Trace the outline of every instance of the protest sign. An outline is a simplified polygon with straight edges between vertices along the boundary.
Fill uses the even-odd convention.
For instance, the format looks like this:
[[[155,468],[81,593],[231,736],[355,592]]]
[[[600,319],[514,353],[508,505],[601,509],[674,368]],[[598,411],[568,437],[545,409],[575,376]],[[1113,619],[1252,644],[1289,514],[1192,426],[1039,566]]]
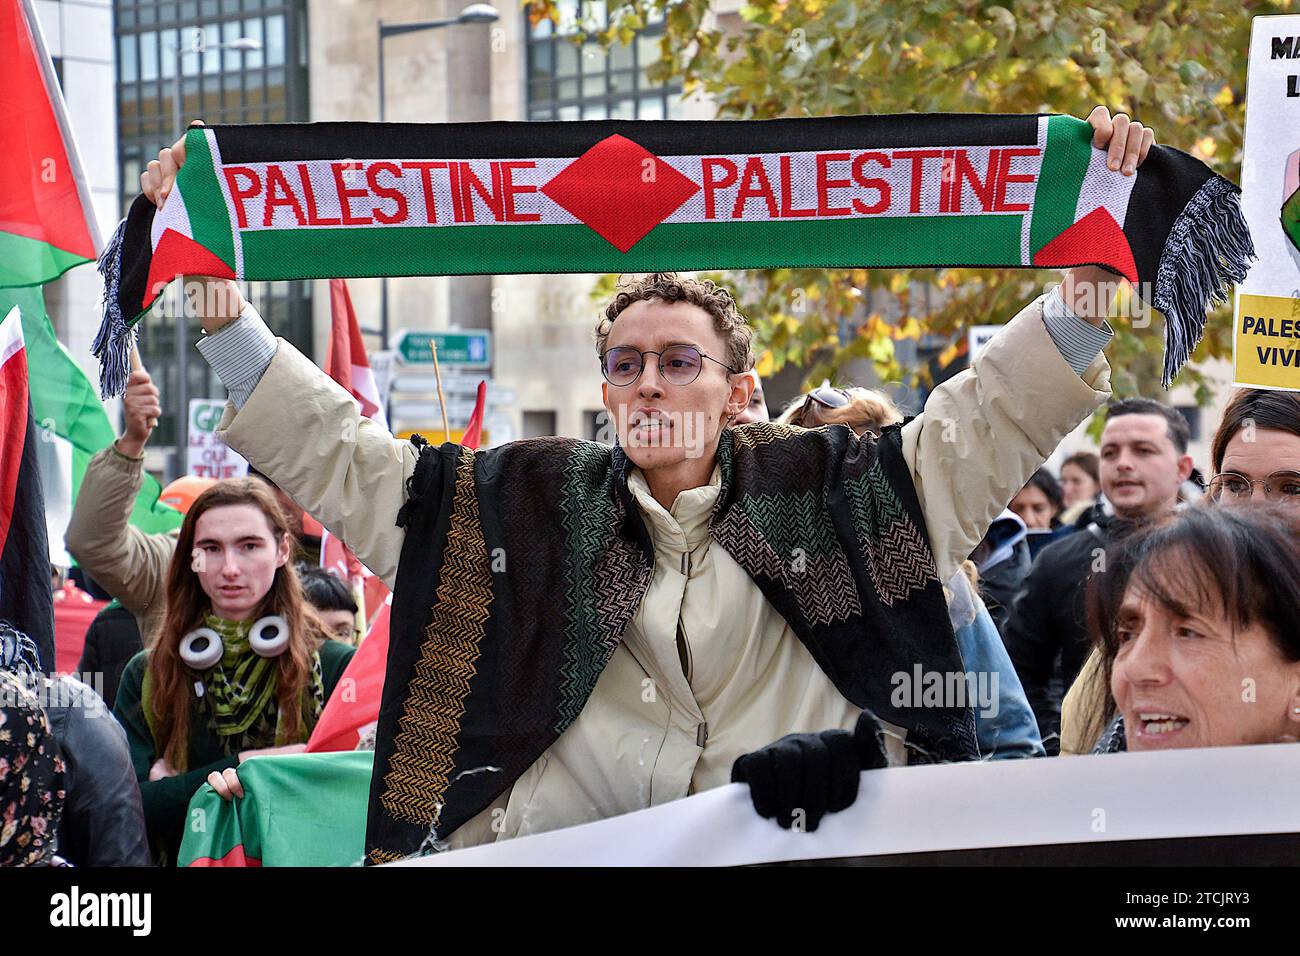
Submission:
[[[1300,61],[1300,16],[1257,17],[1253,20],[1247,84],[1247,113],[1242,170],[1242,205],[1258,257],[1235,293],[1234,384],[1244,387],[1300,390]]]
[[[248,462],[216,436],[215,431],[220,421],[226,403],[220,400],[202,399],[191,399],[189,406],[188,452],[187,472],[194,476],[218,479],[241,477],[247,474]]]

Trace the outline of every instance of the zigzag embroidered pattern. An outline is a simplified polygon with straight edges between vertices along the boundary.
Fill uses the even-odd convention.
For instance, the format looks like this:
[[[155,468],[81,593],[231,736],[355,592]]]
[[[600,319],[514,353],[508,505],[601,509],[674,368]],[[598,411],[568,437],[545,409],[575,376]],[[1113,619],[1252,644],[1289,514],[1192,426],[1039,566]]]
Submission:
[[[492,599],[492,577],[479,518],[474,472],[474,451],[461,449],[444,560],[429,623],[409,689],[381,799],[382,807],[391,815],[420,826],[436,828],[454,765],[460,726]]]
[[[849,620],[861,614],[858,592],[843,552],[837,549],[829,553],[807,557],[802,568],[797,569],[793,560],[784,559],[764,539],[762,534],[745,512],[735,509],[723,520],[715,523],[713,533],[715,540],[751,574],[762,574],[783,585],[794,597],[801,612],[811,627]]]
[[[930,549],[906,513],[902,503],[892,489],[877,458],[863,477],[845,478],[844,486],[851,502],[853,518],[869,573],[880,599],[889,607],[937,578],[937,571]]]

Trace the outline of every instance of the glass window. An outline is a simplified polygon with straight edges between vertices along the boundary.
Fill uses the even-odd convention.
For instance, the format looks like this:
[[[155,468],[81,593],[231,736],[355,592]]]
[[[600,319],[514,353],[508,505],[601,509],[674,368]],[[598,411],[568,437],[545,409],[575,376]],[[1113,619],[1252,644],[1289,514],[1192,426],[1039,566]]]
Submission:
[[[132,33],[119,37],[119,83],[134,83],[138,77],[136,36]]]
[[[638,105],[638,118],[645,120],[659,120],[664,119],[664,108],[662,98],[658,97],[642,99]]]
[[[681,93],[680,85],[651,84],[646,80],[645,69],[659,60],[659,43],[663,32],[662,19],[652,20],[648,27],[639,32],[632,45],[617,44],[606,50],[597,42],[584,43],[580,49],[565,37],[574,33],[575,17],[581,15],[588,28],[596,28],[606,23],[610,4],[602,0],[594,4],[573,0],[559,0],[561,27],[555,32],[547,21],[529,28],[528,68],[529,72],[528,103],[530,117],[547,117],[555,110],[559,120],[597,116],[662,118],[672,110],[665,98]]]
[[[145,81],[158,79],[159,71],[158,35],[152,32],[140,33],[140,78]]]
[[[262,31],[263,21],[259,18],[251,18],[243,21],[242,35],[250,39],[256,40],[260,44],[264,44],[263,29]],[[244,54],[243,69],[248,70],[260,69],[263,65],[264,50],[260,48],[256,50],[250,51]]]
[[[178,32],[173,29],[160,31],[160,75],[167,80],[175,77],[176,56],[179,40]]]
[[[582,72],[589,75],[594,72],[604,72],[607,57],[603,48],[598,43],[586,43],[582,51]]]
[[[578,70],[578,48],[566,40],[559,40],[554,45],[556,64],[555,71],[557,76],[567,76],[576,74]]]
[[[228,47],[223,51],[224,57],[223,70],[227,72],[237,72],[241,67],[241,52],[236,49],[230,49],[229,46],[232,42],[241,37],[241,21],[228,21],[222,24],[222,44]]]
[[[530,51],[529,59],[530,74],[534,76],[550,76],[554,71],[555,67],[554,48],[553,44],[548,43],[532,44]]]
[[[280,65],[285,63],[285,27],[283,15],[277,15],[266,18],[265,41],[265,60],[268,65]]]
[[[207,74],[215,74],[221,71],[220,29],[217,24],[209,24],[204,27],[204,44],[205,48],[202,54],[202,73]]]
[[[611,91],[617,93],[629,93],[635,91],[636,87],[636,75],[630,71],[610,74],[609,85]]]
[[[660,58],[660,36],[641,34],[636,38],[636,47],[638,64],[639,68],[643,70],[657,62]]]

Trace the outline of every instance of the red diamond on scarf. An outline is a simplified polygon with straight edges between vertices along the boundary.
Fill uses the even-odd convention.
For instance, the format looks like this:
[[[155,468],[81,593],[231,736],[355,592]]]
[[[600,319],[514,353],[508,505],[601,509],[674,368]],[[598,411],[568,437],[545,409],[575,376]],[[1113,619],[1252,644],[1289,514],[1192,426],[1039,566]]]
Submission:
[[[699,186],[635,142],[616,134],[598,142],[542,188],[544,194],[625,253],[699,190]]]

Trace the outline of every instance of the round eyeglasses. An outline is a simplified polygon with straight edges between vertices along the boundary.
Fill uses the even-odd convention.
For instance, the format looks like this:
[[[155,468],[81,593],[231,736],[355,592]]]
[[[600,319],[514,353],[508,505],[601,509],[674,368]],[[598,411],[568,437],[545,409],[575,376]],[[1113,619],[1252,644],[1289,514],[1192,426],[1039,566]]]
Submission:
[[[1262,485],[1265,497],[1268,501],[1283,501],[1293,504],[1300,503],[1300,472],[1290,471],[1280,471],[1261,479],[1251,479],[1237,473],[1225,472],[1215,476],[1209,483],[1208,492],[1212,499],[1218,501],[1244,502],[1250,500],[1253,496],[1256,485]]]
[[[604,378],[611,384],[617,386],[629,386],[638,380],[644,368],[646,355],[658,356],[657,368],[661,377],[670,384],[679,386],[690,385],[700,376],[703,360],[713,361],[735,375],[738,371],[724,363],[705,355],[692,345],[674,345],[660,352],[639,350],[629,347],[616,347],[609,349],[601,355],[601,367]]]

